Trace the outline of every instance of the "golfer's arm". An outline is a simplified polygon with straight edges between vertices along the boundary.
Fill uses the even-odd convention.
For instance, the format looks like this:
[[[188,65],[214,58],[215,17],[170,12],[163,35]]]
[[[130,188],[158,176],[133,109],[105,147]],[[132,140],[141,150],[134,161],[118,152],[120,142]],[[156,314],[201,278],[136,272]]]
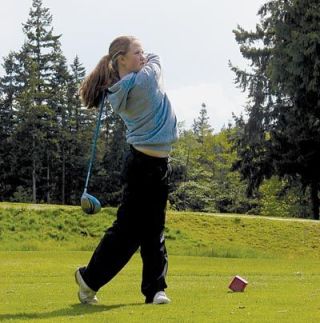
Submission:
[[[160,57],[157,55],[152,53],[148,53],[146,56],[147,63],[146,64],[144,68],[149,74],[154,74],[157,80],[159,80],[161,75],[161,66]]]

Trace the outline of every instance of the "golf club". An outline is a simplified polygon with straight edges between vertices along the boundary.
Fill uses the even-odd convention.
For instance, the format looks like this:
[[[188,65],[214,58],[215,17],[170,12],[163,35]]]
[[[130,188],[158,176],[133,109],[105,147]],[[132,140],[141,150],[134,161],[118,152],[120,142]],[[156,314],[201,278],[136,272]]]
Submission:
[[[84,191],[81,197],[81,207],[84,212],[88,214],[93,214],[98,213],[101,209],[101,205],[98,199],[92,195],[88,194],[87,191],[88,186],[94,160],[95,156],[97,140],[99,135],[100,126],[103,109],[105,100],[106,94],[104,91],[100,102],[100,108],[97,120],[96,128],[95,131],[92,144],[91,155],[89,162],[88,171],[85,184]]]

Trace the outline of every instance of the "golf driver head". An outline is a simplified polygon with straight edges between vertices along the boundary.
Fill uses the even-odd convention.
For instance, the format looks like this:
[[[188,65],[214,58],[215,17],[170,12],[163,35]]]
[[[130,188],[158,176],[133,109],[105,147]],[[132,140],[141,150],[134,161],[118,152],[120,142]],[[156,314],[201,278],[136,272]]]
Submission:
[[[87,193],[83,193],[81,197],[81,207],[84,212],[88,214],[93,214],[98,213],[101,209],[101,205],[98,199],[91,195]]]

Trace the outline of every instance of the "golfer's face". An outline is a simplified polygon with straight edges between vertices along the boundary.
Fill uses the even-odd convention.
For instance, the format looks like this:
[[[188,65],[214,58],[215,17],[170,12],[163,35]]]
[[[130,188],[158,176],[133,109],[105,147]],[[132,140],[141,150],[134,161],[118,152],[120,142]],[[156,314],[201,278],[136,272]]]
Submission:
[[[141,43],[138,41],[134,41],[131,45],[129,50],[125,56],[124,54],[125,60],[125,64],[128,71],[133,72],[137,72],[144,66],[145,62],[144,52]]]

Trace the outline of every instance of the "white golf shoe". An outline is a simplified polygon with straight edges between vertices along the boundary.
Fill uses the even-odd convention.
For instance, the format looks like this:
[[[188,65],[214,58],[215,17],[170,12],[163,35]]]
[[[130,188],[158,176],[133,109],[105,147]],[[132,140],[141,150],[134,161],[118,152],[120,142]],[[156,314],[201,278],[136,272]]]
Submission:
[[[171,301],[167,296],[164,291],[160,291],[156,293],[153,299],[153,304],[167,304],[171,302]]]
[[[96,292],[91,289],[85,282],[82,277],[80,272],[80,268],[78,268],[75,273],[75,280],[79,287],[78,297],[81,303],[86,304],[95,304],[99,301],[98,300],[96,296]]]

